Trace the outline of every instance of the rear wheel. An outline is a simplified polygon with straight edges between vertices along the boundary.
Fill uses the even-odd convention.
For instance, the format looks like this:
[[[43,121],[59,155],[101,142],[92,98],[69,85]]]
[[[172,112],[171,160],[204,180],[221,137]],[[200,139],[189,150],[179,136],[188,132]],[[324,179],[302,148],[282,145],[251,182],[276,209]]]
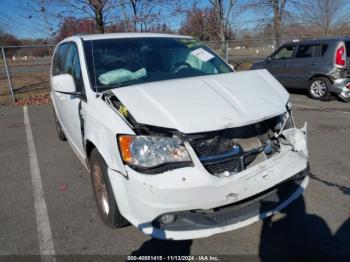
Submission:
[[[325,77],[314,77],[310,82],[309,89],[309,93],[310,97],[314,99],[321,100],[328,98],[329,98],[330,94],[331,94],[330,91],[331,83],[329,79]]]
[[[107,226],[115,228],[116,227],[122,227],[128,225],[129,223],[121,214],[118,208],[115,198],[108,175],[107,170],[107,165],[102,157],[96,149],[93,149],[90,155],[89,160],[90,173],[91,177],[93,190],[96,203],[101,217],[103,221]]]
[[[56,115],[55,110],[54,112],[54,116],[56,128],[58,136],[58,137],[61,141],[65,141],[67,140],[65,135],[62,129],[62,127]]]

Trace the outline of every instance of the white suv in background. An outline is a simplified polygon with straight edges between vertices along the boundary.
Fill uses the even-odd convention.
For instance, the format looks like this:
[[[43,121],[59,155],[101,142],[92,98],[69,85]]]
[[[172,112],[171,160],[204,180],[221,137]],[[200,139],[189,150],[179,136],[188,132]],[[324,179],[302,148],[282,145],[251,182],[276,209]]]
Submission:
[[[76,36],[68,38],[59,43],[55,49],[51,72],[51,94],[59,138],[68,142],[84,165],[89,169],[98,210],[104,222],[111,227],[120,227],[131,223],[145,233],[160,239],[190,239],[204,237],[242,227],[264,218],[286,206],[303,192],[308,182],[308,154],[306,142],[306,126],[298,130],[294,125],[288,94],[278,81],[265,70],[236,72],[204,44],[190,37],[175,35],[136,33]]]

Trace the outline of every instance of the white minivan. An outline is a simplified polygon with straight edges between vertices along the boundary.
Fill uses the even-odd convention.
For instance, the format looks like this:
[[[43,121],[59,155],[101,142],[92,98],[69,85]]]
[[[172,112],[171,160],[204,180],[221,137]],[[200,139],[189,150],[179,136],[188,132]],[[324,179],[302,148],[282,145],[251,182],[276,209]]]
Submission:
[[[306,136],[306,123],[302,129],[295,128],[288,93],[274,77],[265,70],[234,72],[229,65],[203,43],[187,36],[145,33],[119,33],[111,34],[76,36],[68,38],[59,43],[55,49],[51,71],[51,94],[58,134],[60,140],[67,140],[78,157],[89,170],[97,206],[102,219],[108,226],[119,227],[132,224],[145,233],[159,239],[190,239],[203,237],[240,228],[271,215],[287,205],[302,194],[308,183],[308,154]]]

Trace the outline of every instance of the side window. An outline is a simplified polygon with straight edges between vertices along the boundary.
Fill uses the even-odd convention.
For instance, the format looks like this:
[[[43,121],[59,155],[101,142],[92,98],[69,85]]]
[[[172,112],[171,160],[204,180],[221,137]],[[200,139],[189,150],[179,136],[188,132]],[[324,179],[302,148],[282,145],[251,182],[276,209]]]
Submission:
[[[296,58],[309,58],[313,57],[313,53],[314,45],[300,45],[300,46],[296,55]]]
[[[74,43],[70,45],[70,47],[67,58],[65,71],[66,73],[71,75],[74,79],[77,91],[81,91],[82,92],[84,91],[82,77],[81,69],[77,46]]]
[[[296,58],[306,58],[319,57],[323,55],[326,50],[327,46],[325,45],[315,44],[309,45],[300,45],[296,55]]]
[[[68,43],[63,43],[58,47],[56,52],[55,52],[53,61],[52,70],[52,74],[55,76],[60,74],[64,74],[64,69],[66,58],[66,56],[69,45]]]
[[[288,59],[292,58],[295,48],[295,46],[284,46],[273,55],[272,59]]]

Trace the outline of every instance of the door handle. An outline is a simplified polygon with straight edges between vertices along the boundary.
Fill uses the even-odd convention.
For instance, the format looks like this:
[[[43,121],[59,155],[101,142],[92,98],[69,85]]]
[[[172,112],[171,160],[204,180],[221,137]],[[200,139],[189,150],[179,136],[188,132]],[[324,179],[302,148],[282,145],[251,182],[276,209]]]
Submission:
[[[284,67],[289,67],[289,65],[288,64],[284,64]]]
[[[316,63],[318,62],[312,62],[311,65],[313,65],[313,66],[318,64]]]

